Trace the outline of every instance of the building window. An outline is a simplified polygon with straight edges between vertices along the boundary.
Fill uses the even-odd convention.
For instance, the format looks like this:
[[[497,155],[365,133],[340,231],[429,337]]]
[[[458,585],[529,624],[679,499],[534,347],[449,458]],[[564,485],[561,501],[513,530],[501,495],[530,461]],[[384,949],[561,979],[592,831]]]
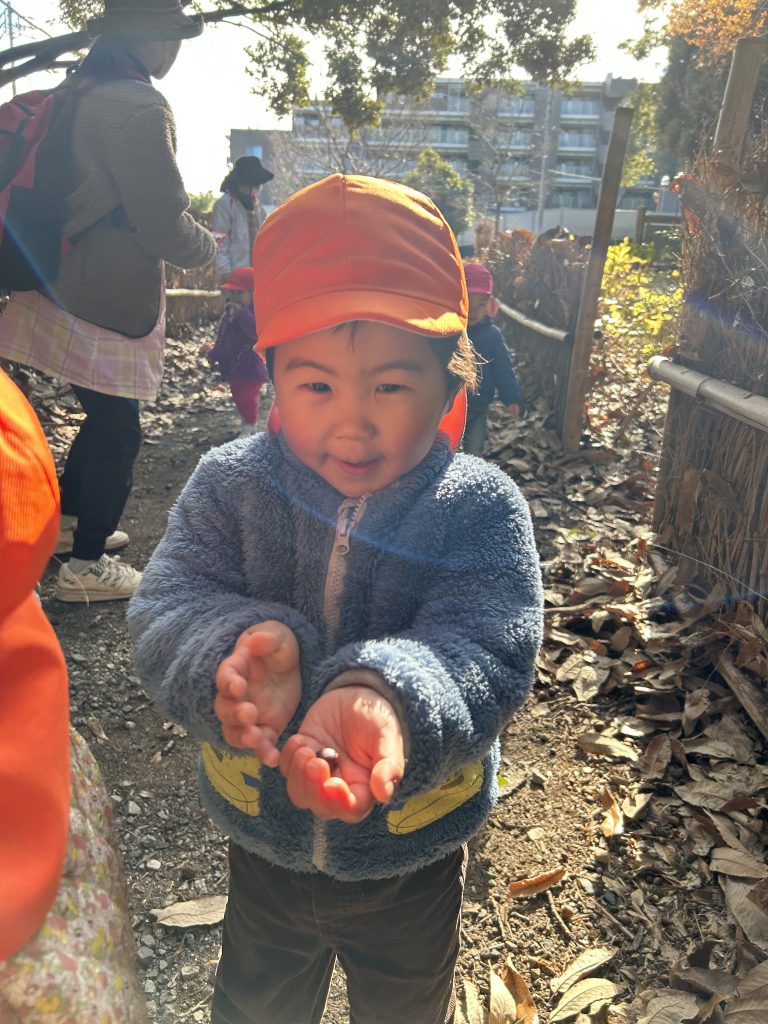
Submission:
[[[597,142],[596,132],[584,132],[564,131],[560,133],[559,144],[559,148],[575,148],[592,149],[596,148]]]
[[[598,102],[594,100],[571,98],[563,98],[561,105],[561,115],[566,116],[595,116],[599,115],[599,106]]]
[[[523,117],[529,117],[534,115],[534,101],[532,98],[515,96],[503,96],[500,100],[498,109],[500,114]]]
[[[263,156],[263,147],[260,145],[250,145],[244,147],[244,155],[249,156],[254,156],[260,158]]]

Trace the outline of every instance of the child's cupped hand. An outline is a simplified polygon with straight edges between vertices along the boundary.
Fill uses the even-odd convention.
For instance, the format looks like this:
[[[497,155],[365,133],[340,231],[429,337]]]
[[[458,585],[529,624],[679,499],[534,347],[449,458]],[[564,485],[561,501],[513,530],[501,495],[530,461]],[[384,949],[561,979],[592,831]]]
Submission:
[[[287,740],[280,757],[280,768],[286,779],[289,798],[298,809],[310,809],[319,819],[356,823],[364,819],[377,802],[389,803],[404,772],[403,735],[398,717],[392,705],[376,691],[366,686],[349,686],[324,693],[310,708],[297,734]],[[317,755],[323,748],[331,748],[339,754],[338,764],[333,770],[327,761]]]
[[[275,743],[298,707],[301,691],[299,646],[294,633],[282,623],[270,620],[250,627],[239,636],[231,654],[220,663],[215,676],[217,693],[214,703],[214,711],[222,725],[222,735],[229,746],[253,750],[256,756],[267,766],[277,767],[281,755]]]

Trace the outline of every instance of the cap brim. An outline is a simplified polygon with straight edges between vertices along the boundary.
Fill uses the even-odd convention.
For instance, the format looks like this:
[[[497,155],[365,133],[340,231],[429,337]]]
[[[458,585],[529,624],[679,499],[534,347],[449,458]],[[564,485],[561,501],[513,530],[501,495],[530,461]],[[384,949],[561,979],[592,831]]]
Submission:
[[[377,291],[345,289],[337,292],[332,291],[302,298],[277,310],[266,323],[259,323],[259,336],[256,349],[261,351],[338,324],[359,320],[369,320],[389,324],[421,335],[435,337],[452,337],[466,331],[466,322],[457,312],[448,310],[442,305],[402,294]]]
[[[174,24],[159,26],[150,22],[142,23],[140,16],[133,14],[129,20],[117,19],[113,16],[107,15],[87,21],[86,28],[91,37],[102,35],[115,36],[144,36],[148,38],[163,41],[190,39],[201,35],[205,26],[204,15],[181,15]]]

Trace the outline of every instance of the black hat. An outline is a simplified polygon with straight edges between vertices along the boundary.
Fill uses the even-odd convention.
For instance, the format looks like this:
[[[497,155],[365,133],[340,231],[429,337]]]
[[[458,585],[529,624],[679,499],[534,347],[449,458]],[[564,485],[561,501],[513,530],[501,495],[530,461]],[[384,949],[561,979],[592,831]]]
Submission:
[[[137,36],[160,40],[171,40],[192,38],[201,34],[204,27],[203,16],[199,14],[190,16],[184,14],[182,0],[105,0],[103,16],[87,21],[87,31],[92,35]]]
[[[274,174],[270,171],[263,167],[259,158],[255,156],[244,156],[237,159],[232,170],[228,176],[229,181],[231,185],[245,185],[254,187],[262,185],[274,178]]]

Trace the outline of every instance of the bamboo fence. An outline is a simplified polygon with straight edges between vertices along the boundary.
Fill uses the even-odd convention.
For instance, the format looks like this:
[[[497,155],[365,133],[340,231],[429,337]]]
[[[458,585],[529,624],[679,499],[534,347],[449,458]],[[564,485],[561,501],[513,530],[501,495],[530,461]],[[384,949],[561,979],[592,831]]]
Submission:
[[[744,157],[734,167],[704,154],[690,175],[679,181],[683,211],[683,272],[685,304],[675,362],[710,377],[768,398],[768,127],[748,141]],[[768,614],[768,432],[705,406],[696,397],[672,391],[665,429],[654,519],[659,544],[681,555],[678,582],[709,589],[717,582],[724,584],[730,594],[755,600],[764,619]]]

